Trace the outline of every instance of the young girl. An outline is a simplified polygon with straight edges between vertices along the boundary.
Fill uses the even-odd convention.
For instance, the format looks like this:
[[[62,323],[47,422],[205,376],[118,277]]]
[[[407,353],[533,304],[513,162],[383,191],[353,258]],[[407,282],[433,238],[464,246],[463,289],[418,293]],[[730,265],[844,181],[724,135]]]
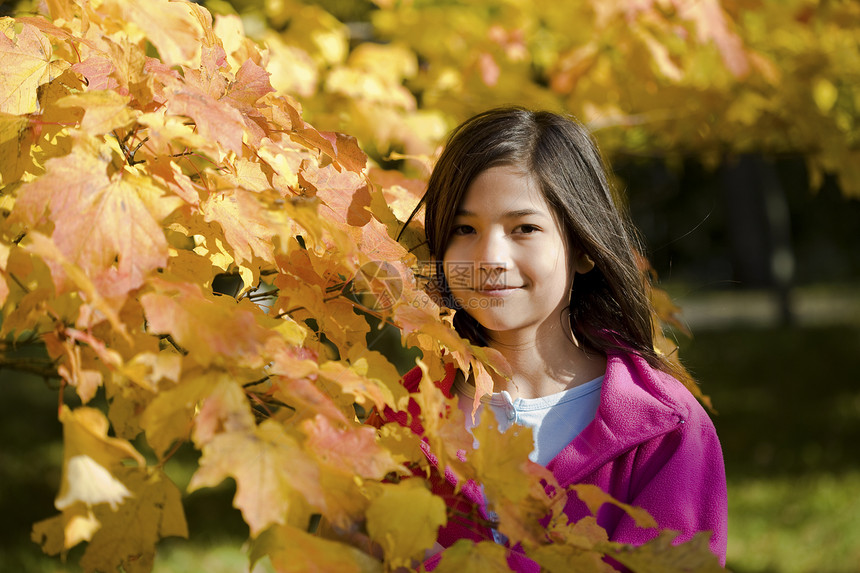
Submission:
[[[652,312],[645,283],[634,259],[640,247],[630,223],[610,189],[599,152],[586,130],[574,121],[552,113],[508,108],[485,111],[454,130],[433,172],[424,198],[426,235],[430,251],[442,271],[441,295],[455,312],[454,327],[474,343],[497,349],[513,367],[513,379],[497,383],[493,394],[482,398],[479,413],[493,412],[502,431],[514,423],[532,427],[535,445],[531,458],[551,470],[562,488],[572,484],[596,484],[619,501],[645,508],[662,528],[680,531],[679,543],[700,531],[711,531],[710,548],[724,563],[726,546],[726,486],[721,448],[710,419],[688,390],[673,377],[673,367],[652,347]],[[640,544],[657,535],[657,530],[638,528],[624,512],[606,504],[596,517],[613,541]],[[494,531],[476,533],[476,526],[451,523],[440,532],[439,543],[445,548],[461,537],[505,539]],[[475,386],[457,379],[452,388],[465,412],[471,413]],[[564,511],[572,521],[587,515],[584,505],[573,497]],[[536,570],[536,564],[522,557],[508,562],[518,570]],[[421,373],[409,372],[403,383],[414,384]]]

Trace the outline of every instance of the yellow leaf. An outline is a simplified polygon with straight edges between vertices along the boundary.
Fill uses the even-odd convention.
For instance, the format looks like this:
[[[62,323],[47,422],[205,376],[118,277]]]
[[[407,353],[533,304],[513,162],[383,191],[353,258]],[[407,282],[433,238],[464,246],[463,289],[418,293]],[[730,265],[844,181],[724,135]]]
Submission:
[[[143,283],[145,276],[167,263],[167,243],[160,222],[167,212],[178,205],[176,197],[161,198],[163,192],[152,180],[124,170],[108,174],[113,160],[113,151],[109,145],[94,138],[81,138],[70,154],[47,162],[45,175],[20,188],[13,215],[32,227],[43,227],[48,220],[54,224],[51,239],[63,255],[84,270],[104,297],[120,298]]]
[[[0,185],[7,185],[15,181],[19,181],[27,168],[31,169],[30,149],[35,138],[33,130],[27,117],[22,117],[0,113]],[[10,211],[15,198],[10,194],[0,200],[0,208]],[[11,205],[5,202],[11,200]]]
[[[234,505],[240,510],[254,538],[272,524],[286,524],[289,517],[303,516],[306,524],[311,512],[308,505],[318,508],[325,508],[325,495],[319,483],[319,471],[317,467],[293,437],[287,434],[281,425],[271,420],[266,420],[252,431],[233,432],[218,434],[204,447],[199,469],[194,474],[189,485],[189,491],[194,491],[203,487],[213,487],[228,477],[233,477],[236,482]]]
[[[349,365],[336,361],[327,361],[320,366],[319,371],[320,376],[337,387],[343,392],[350,394],[360,403],[366,403],[369,399],[379,410],[388,405],[395,406],[394,395],[387,385],[359,373],[360,365],[358,367]]]
[[[66,96],[57,101],[56,105],[62,108],[73,107],[82,108],[85,113],[80,125],[81,129],[90,135],[98,135],[111,132],[115,129],[125,127],[134,119],[135,112],[128,107],[130,99],[128,96],[123,96],[114,91],[105,90],[103,91],[94,91]]]
[[[0,112],[18,115],[31,113],[37,110],[37,90],[40,85],[48,82],[70,65],[66,62],[52,62],[52,49],[49,39],[34,26],[22,23],[20,33],[14,33],[15,22],[10,18],[1,18],[0,23],[0,59],[3,63],[3,72],[0,76]]]
[[[485,489],[488,498],[492,501],[509,500],[514,503],[520,502],[529,494],[530,485],[525,466],[532,463],[528,457],[535,446],[530,428],[513,425],[502,434],[499,433],[495,416],[481,416],[480,424],[473,429],[473,434],[479,445],[469,456]]]
[[[224,373],[210,380],[208,393],[200,405],[194,420],[193,440],[199,449],[221,432],[249,431],[254,427],[254,417],[251,411],[247,396],[234,376]]]
[[[82,502],[90,506],[102,503],[108,503],[113,510],[126,498],[131,495],[127,488],[118,480],[111,475],[109,471],[86,455],[77,455],[68,459],[65,465],[66,480],[69,486],[64,495],[55,500],[55,506],[62,511],[77,502]]]
[[[253,565],[263,556],[268,555],[274,568],[277,573],[327,573],[331,572],[354,573],[382,573],[382,564],[371,556],[353,547],[313,535],[295,527],[287,526],[275,526],[262,533],[252,544],[250,559]]]
[[[379,494],[372,501],[367,511],[367,529],[371,538],[383,547],[387,561],[391,567],[410,566],[412,559],[421,559],[425,550],[431,548],[435,543],[439,528],[447,523],[445,504],[441,498],[432,494],[427,488],[423,480],[415,479],[406,479],[397,484],[383,484],[379,486]]]
[[[91,508],[80,502],[64,510],[62,514],[38,522],[33,525],[31,536],[31,541],[41,545],[45,554],[52,555],[64,554],[67,550],[84,541],[89,541],[97,530],[101,527],[101,523],[95,516]]]
[[[434,569],[434,573],[460,573],[472,571],[478,571],[490,573],[495,572],[509,572],[510,568],[507,562],[507,549],[503,546],[490,541],[475,543],[469,540],[461,539],[443,552],[438,566]]]
[[[72,478],[77,479],[81,474],[77,470],[73,476],[68,462],[78,456],[86,456],[96,464],[106,469],[115,475],[116,470],[123,466],[123,460],[132,459],[141,465],[145,463],[143,458],[128,441],[107,436],[109,422],[101,411],[91,408],[83,407],[71,410],[64,405],[60,414],[60,420],[63,424],[64,442],[64,467],[58,499],[65,499],[70,495],[69,491],[77,491],[79,486],[71,483]]]
[[[615,505],[626,512],[634,521],[638,527],[645,528],[655,528],[659,525],[649,513],[642,508],[629,505],[616,500],[597,486],[589,484],[578,484],[570,486],[570,489],[574,491],[582,502],[586,504],[592,514],[596,515],[601,506],[605,503],[609,503]]]
[[[171,334],[175,341],[190,352],[189,356],[202,366],[229,361],[256,369],[264,364],[265,357],[261,354],[269,339],[278,337],[279,333],[263,326],[255,318],[262,315],[256,307],[245,307],[236,304],[232,298],[205,295],[198,285],[191,283],[172,283],[154,280],[150,281],[158,290],[141,296],[141,303],[152,332]],[[235,336],[240,331],[243,336]]]
[[[815,80],[813,87],[813,97],[817,106],[825,114],[829,113],[835,104],[838,97],[838,91],[831,81],[824,78],[819,78]]]
[[[161,470],[146,468],[123,468],[116,473],[133,495],[114,511],[104,504],[94,509],[95,517],[101,522],[101,526],[92,537],[80,562],[82,568],[86,571],[115,571],[120,569],[129,573],[150,573],[154,559],[156,543],[162,538],[171,536],[188,537],[188,532],[179,490]]]
[[[690,571],[701,573],[717,573],[725,570],[709,547],[709,539],[711,532],[706,531],[698,532],[691,540],[679,545],[673,545],[673,541],[680,533],[664,529],[655,539],[638,546],[623,546],[607,551],[607,555],[638,573],[684,573]],[[606,544],[611,547],[619,544]]]
[[[166,0],[150,0],[144,4],[134,0],[103,0],[104,7],[120,11],[124,20],[139,27],[158,51],[161,60],[169,66],[178,65],[188,65],[194,67],[199,59],[204,32],[198,19],[186,3]]]

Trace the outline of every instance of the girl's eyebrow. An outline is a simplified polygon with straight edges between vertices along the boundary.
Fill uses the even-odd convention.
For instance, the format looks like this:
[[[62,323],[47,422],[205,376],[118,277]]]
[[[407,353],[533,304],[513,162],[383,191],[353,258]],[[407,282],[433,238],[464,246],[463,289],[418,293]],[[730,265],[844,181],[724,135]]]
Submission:
[[[502,217],[507,218],[518,218],[528,216],[537,216],[546,217],[546,213],[532,209],[521,209],[519,210],[507,211],[502,214]],[[456,213],[456,216],[472,217],[476,216],[476,213],[465,209],[459,208]]]

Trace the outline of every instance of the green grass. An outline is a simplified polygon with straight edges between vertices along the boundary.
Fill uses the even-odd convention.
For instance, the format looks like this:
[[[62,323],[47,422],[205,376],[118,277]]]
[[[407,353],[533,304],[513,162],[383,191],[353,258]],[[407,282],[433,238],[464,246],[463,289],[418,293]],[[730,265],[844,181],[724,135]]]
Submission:
[[[734,572],[825,573],[855,573],[860,565],[860,472],[851,471],[840,474],[812,474],[795,476],[752,478],[728,481],[730,522],[728,565]]]
[[[860,433],[860,324],[811,328],[741,328],[697,331],[694,340],[682,341],[681,355],[719,411],[714,420],[724,448],[729,486],[729,568],[737,573],[846,573],[860,570],[860,457],[856,454]],[[52,572],[81,570],[75,565],[83,549],[73,549],[65,564],[58,558],[46,558],[29,538],[31,523],[54,515],[53,500],[58,487],[61,452],[61,429],[56,417],[57,393],[40,379],[0,371],[0,427],[4,443],[0,456],[0,571]],[[232,485],[229,481],[219,488],[203,490],[184,497],[191,539],[172,539],[161,543],[154,571],[223,573],[248,570],[244,544],[248,531],[237,511],[231,507]],[[176,457],[176,466],[167,468],[181,486],[188,480],[188,465],[197,453],[182,449]],[[270,571],[271,567],[263,561],[254,573]]]
[[[719,414],[713,418],[723,446],[728,480],[729,502],[729,534],[728,567],[737,573],[836,573],[860,571],[860,456],[856,454],[860,431],[860,324],[828,327],[740,329],[698,332],[692,341],[682,341],[681,356],[698,379],[704,392],[710,395]]]

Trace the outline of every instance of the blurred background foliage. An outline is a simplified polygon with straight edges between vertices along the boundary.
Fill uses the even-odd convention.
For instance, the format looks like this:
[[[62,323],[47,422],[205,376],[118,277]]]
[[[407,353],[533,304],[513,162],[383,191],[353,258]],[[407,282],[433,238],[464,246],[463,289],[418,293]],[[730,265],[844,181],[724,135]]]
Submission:
[[[720,412],[714,418],[725,449],[730,495],[729,568],[739,572],[850,572],[860,564],[860,461],[855,452],[860,433],[860,200],[860,3],[853,0],[240,0],[201,2],[221,18],[223,32],[238,28],[268,46],[272,85],[302,102],[306,119],[317,127],[354,134],[377,165],[421,178],[447,132],[464,118],[492,106],[511,103],[572,113],[593,128],[650,248],[648,256],[696,337],[680,340],[682,356]],[[4,440],[0,455],[0,511],[5,517],[0,536],[0,570],[76,571],[77,566],[42,557],[26,535],[33,522],[52,514],[61,457],[60,429],[55,417],[56,389],[39,377],[0,369],[0,411]],[[230,512],[230,487],[190,495],[186,502],[192,541],[165,545],[155,571],[235,571],[248,567],[239,545],[248,536],[240,517]],[[2,3],[2,13],[34,11],[37,2]],[[178,485],[184,487],[182,459],[192,451],[179,454],[171,471]]]

